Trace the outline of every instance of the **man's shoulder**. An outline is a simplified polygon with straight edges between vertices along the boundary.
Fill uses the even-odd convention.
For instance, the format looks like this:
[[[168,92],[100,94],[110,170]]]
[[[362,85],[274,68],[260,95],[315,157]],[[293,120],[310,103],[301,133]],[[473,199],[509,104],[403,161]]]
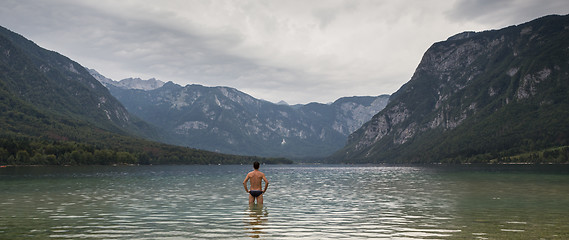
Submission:
[[[249,172],[248,175],[257,176],[263,176],[264,174],[263,172],[256,170]]]

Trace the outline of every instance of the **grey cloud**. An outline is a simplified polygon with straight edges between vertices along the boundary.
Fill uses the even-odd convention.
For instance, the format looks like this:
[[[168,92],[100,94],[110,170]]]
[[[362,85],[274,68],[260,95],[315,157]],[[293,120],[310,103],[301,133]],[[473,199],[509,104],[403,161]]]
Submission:
[[[30,19],[29,23],[24,24],[20,22],[12,25],[24,26],[30,38],[38,38],[43,44],[55,49],[64,49],[63,53],[81,59],[97,59],[116,64],[111,69],[121,68],[138,75],[158,75],[173,81],[191,83],[198,81],[203,84],[223,84],[230,85],[227,81],[238,77],[241,71],[252,71],[256,67],[246,59],[221,52],[211,47],[222,45],[235,41],[235,36],[230,35],[222,36],[216,35],[215,39],[193,34],[189,31],[183,31],[173,26],[143,18],[132,19],[122,15],[118,15],[98,9],[73,4],[49,5],[30,3],[26,5],[22,2],[14,5],[14,9],[19,8],[21,17],[15,21]],[[35,17],[23,17],[34,15],[35,12]],[[106,73],[112,77],[113,73]],[[37,12],[43,13],[37,16]]]
[[[569,10],[569,1],[557,1],[547,0],[543,1],[527,0],[458,0],[446,14],[452,20],[462,22],[477,22],[481,24],[496,26],[497,29],[509,25],[518,24],[529,21],[542,16],[552,14],[567,14]]]
[[[256,97],[274,101],[284,100],[290,103],[329,102],[343,96],[360,95],[376,95],[395,92],[404,82],[409,80],[423,53],[432,43],[474,26],[481,30],[519,23],[544,15],[569,10],[566,1],[559,0],[542,2],[525,0],[477,1],[457,0],[456,5],[448,6],[447,1],[353,1],[349,0],[299,1],[242,0],[238,1],[205,1],[165,0],[160,1],[70,0],[3,0],[0,9],[0,24],[27,37],[44,47],[61,53],[116,80],[128,77],[156,78],[184,85],[194,83],[210,86],[230,86],[246,92]]]

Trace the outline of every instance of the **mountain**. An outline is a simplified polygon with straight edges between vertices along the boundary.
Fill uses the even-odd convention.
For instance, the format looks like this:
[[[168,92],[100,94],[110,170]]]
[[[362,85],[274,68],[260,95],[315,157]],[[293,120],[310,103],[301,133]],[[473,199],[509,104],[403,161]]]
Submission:
[[[95,70],[93,69],[86,69],[91,75],[105,86],[111,86],[128,89],[151,90],[162,87],[165,83],[159,80],[153,78],[145,80],[138,78],[127,78],[119,81],[115,81],[111,79],[104,76]]]
[[[43,49],[27,39],[4,28],[0,28],[0,58],[1,64],[0,78],[5,98],[16,99],[29,106],[38,109],[43,109],[61,118],[77,119],[88,123],[99,128],[118,133],[124,133],[137,134],[141,136],[149,136],[153,134],[151,127],[135,117],[131,116],[125,108],[110,94],[108,90],[90,75],[82,66],[66,57],[54,52]]]
[[[412,78],[392,95],[387,106],[359,129],[349,136],[347,145],[331,157],[331,162],[394,162],[398,163],[421,162],[477,162],[540,161],[544,159],[554,162],[567,161],[569,132],[569,15],[561,16],[548,16],[523,24],[502,29],[475,33],[469,32],[456,35],[445,41],[433,44],[425,53]]]
[[[245,163],[255,158],[225,155],[153,142],[144,139],[159,139],[159,134],[155,128],[129,113],[117,99],[81,65],[58,53],[41,48],[31,41],[5,28],[0,27],[0,165],[17,165],[54,164],[58,165],[136,163],[154,164],[159,163]],[[285,160],[263,159],[267,161],[283,161]]]
[[[290,157],[297,158],[322,157],[330,154],[344,145],[348,134],[357,129],[387,104],[388,96],[370,97],[354,97],[342,98],[331,104],[313,103],[293,106],[273,103],[258,99],[232,88],[224,87],[208,87],[197,85],[182,86],[169,82],[156,89],[148,90],[125,88],[113,82],[107,81],[112,84],[106,84],[112,94],[132,113],[161,129],[167,143],[225,153],[248,155]]]

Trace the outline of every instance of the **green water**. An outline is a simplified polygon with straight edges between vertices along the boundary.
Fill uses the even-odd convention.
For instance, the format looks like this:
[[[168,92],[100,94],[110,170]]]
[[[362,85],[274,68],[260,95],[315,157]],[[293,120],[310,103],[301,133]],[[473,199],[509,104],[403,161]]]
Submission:
[[[263,206],[247,206],[248,196],[241,184],[251,166],[187,166],[61,167],[25,167],[0,169],[0,239],[242,239],[253,238],[276,239],[545,239],[569,239],[569,166],[430,166],[424,167],[319,165],[267,166],[260,167],[271,182]]]

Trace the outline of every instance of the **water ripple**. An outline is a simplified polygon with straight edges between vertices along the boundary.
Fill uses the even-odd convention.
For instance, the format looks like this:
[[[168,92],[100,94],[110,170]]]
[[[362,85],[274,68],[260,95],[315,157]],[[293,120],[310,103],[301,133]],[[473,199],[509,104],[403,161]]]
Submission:
[[[254,238],[279,239],[442,239],[473,238],[477,239],[496,238],[568,238],[569,231],[566,225],[569,202],[567,176],[549,175],[537,177],[530,175],[491,175],[475,172],[458,175],[451,171],[440,171],[433,168],[369,166],[360,167],[332,166],[264,166],[264,170],[271,182],[269,190],[265,195],[265,206],[246,206],[248,196],[240,185],[249,166],[158,166],[154,167],[82,168],[67,169],[59,168],[50,172],[42,172],[36,169],[19,177],[11,175],[1,187],[0,207],[0,239],[78,239],[82,238],[103,239],[241,239]],[[520,188],[519,181],[527,181],[528,177],[534,177],[528,188]],[[542,209],[534,203],[547,202]]]

